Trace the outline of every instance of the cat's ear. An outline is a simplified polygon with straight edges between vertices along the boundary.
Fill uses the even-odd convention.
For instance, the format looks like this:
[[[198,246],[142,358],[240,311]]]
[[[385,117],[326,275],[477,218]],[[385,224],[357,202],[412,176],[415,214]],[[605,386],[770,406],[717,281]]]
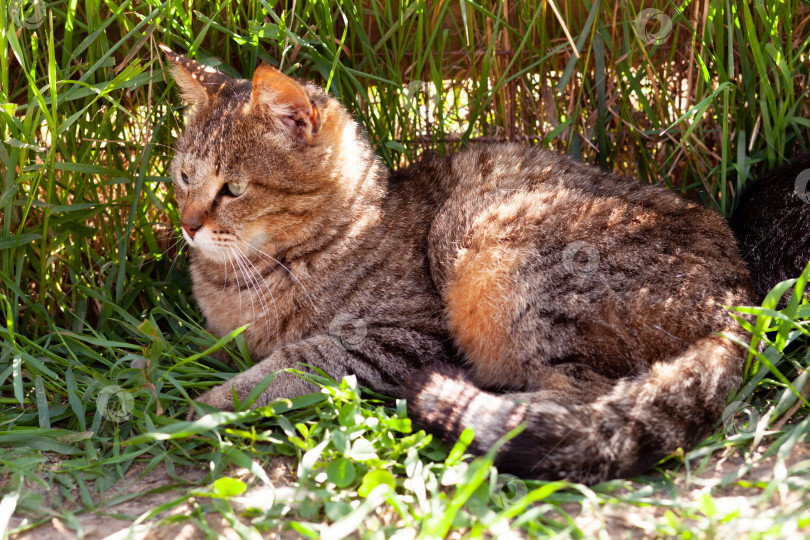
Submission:
[[[186,102],[193,105],[203,105],[210,101],[227,83],[231,78],[215,69],[192,60],[182,54],[175,53],[168,47],[162,43],[158,46],[164,52],[171,63],[171,74],[180,89],[182,99]]]
[[[317,106],[311,102],[303,86],[292,78],[287,76],[271,65],[262,62],[255,70],[252,81],[251,110],[257,115],[282,125],[293,133],[304,142],[309,143],[320,128],[321,119]]]

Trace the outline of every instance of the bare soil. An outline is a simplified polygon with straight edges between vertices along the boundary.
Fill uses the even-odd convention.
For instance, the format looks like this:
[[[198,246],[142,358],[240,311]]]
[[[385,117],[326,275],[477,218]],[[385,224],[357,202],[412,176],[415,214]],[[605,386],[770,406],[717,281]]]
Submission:
[[[189,493],[190,486],[198,484],[204,479],[207,471],[190,467],[175,468],[173,479],[160,466],[143,475],[145,464],[134,464],[125,475],[107,494],[109,498],[130,494],[144,494],[113,506],[101,507],[95,511],[77,515],[83,538],[89,540],[105,538],[124,538],[136,540],[193,540],[206,538],[205,531],[193,520],[185,520],[155,527],[157,521],[174,515],[181,516],[191,514],[198,499],[192,496],[186,501],[130,529],[136,518]],[[56,517],[49,522],[28,531],[11,536],[9,540],[63,540],[76,538],[78,533]],[[279,457],[273,459],[266,471],[275,489],[292,486],[294,465],[291,458]],[[205,518],[205,525],[225,539],[240,538],[231,525],[220,514],[207,514]],[[255,485],[244,494],[246,498],[253,496],[271,500],[274,494],[264,492],[264,486]],[[251,473],[244,469],[235,469],[227,475],[250,483],[253,478]],[[10,523],[10,528],[16,528],[24,524],[24,518],[15,516]],[[297,538],[297,536],[279,532],[266,536],[270,538]],[[186,481],[189,485],[161,491],[160,488],[175,485]]]
[[[722,480],[747,467],[742,450],[730,448],[725,454],[713,456],[699,474],[688,475],[681,473],[674,475],[674,484],[667,490],[650,494],[650,500],[661,499],[663,505],[622,502],[621,498],[631,492],[616,493],[618,501],[595,508],[580,509],[580,504],[565,505],[564,509],[576,516],[575,521],[587,536],[598,537],[603,528],[610,538],[659,538],[662,534],[658,527],[666,524],[667,501],[672,501],[679,507],[689,506],[696,507],[707,493],[711,493],[712,503],[720,509],[729,502],[749,509],[751,530],[759,530],[758,520],[768,520],[770,516],[802,502],[798,493],[788,490],[778,491],[762,500],[755,500],[762,490],[751,485],[766,485],[774,476],[776,457],[753,456],[755,463],[743,477],[747,486],[734,483],[718,488]],[[198,539],[206,537],[204,530],[196,520],[180,519],[174,523],[155,526],[157,521],[174,515],[184,516],[193,513],[198,500],[195,496],[142,524],[129,528],[137,517],[188,493],[189,486],[177,487],[161,492],[159,488],[178,484],[178,478],[192,485],[201,483],[206,471],[195,468],[175,469],[175,478],[169,477],[163,469],[157,468],[144,475],[144,465],[133,465],[124,479],[108,492],[110,497],[128,494],[144,494],[118,504],[76,516],[84,538],[91,540],[105,538],[130,538],[138,540]],[[49,522],[27,531],[13,535],[10,540],[59,540],[77,538],[77,532],[55,517]],[[272,460],[266,472],[276,490],[292,489],[295,479],[292,459],[280,457]],[[231,524],[218,513],[205,515],[205,527],[226,539],[240,538]],[[810,459],[810,444],[798,442],[784,463],[788,469],[800,462]],[[271,499],[273,495],[257,481],[245,494],[246,498]],[[277,530],[265,534],[266,538],[299,538],[296,532]],[[246,469],[230,471],[229,476],[241,479],[250,484],[253,478]],[[15,516],[10,524],[13,529],[24,524],[24,518]],[[806,538],[810,531],[797,531]],[[725,531],[733,535],[740,531]]]

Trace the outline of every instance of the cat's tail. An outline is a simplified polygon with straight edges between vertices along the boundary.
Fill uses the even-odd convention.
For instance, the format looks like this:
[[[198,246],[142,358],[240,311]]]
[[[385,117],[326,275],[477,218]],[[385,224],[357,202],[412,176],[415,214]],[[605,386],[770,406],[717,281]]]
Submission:
[[[409,407],[416,423],[447,440],[455,440],[466,427],[473,428],[475,436],[469,451],[482,455],[504,435],[525,421],[525,429],[501,448],[496,457],[498,469],[525,477],[567,480],[591,484],[614,478],[638,475],[679,448],[688,449],[709,434],[725,409],[728,396],[740,383],[745,348],[720,335],[711,335],[696,342],[676,358],[652,366],[650,371],[638,377],[619,380],[611,390],[590,403],[561,403],[540,398],[530,393],[497,395],[482,391],[467,380],[460,369],[443,366],[419,374],[410,384]],[[745,342],[746,338],[739,328],[725,332]]]

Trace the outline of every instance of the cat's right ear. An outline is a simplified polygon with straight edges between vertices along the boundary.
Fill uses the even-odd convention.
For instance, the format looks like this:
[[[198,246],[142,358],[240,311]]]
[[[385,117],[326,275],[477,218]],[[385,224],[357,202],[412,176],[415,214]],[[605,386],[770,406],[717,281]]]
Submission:
[[[252,112],[260,117],[282,126],[295,136],[300,141],[306,144],[310,143],[321,127],[321,118],[317,106],[310,100],[304,87],[294,79],[284,74],[276,68],[263,62],[255,70],[252,81],[252,93],[250,105]]]
[[[158,46],[166,55],[171,64],[171,74],[179,87],[182,99],[187,103],[193,105],[206,105],[226,84],[230,78],[210,66],[206,66],[188,58],[184,55],[176,53],[162,43]]]

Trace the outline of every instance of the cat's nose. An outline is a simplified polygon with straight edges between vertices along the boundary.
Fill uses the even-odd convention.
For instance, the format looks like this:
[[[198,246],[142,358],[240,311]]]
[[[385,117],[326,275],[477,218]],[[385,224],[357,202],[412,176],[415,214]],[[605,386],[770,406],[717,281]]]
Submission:
[[[181,220],[181,225],[188,235],[193,239],[199,229],[201,229],[203,225],[203,217],[198,214],[193,214],[189,216],[184,216]]]

